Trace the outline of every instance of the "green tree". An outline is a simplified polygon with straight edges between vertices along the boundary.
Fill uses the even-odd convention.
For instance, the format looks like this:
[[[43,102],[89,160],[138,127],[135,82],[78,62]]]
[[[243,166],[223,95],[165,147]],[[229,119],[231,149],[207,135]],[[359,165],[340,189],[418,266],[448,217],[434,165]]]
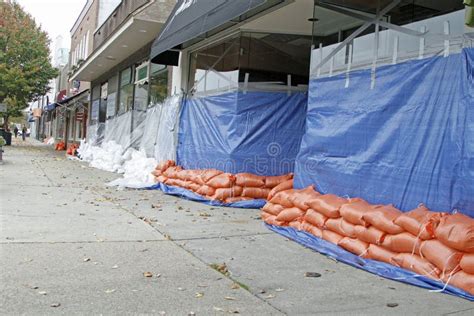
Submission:
[[[57,76],[57,70],[52,67],[50,60],[49,39],[46,32],[41,29],[30,15],[24,11],[22,7],[14,1],[0,2],[0,103],[7,103],[7,112],[2,114],[4,118],[4,127],[7,128],[9,117],[20,116],[23,109],[25,109],[30,101],[34,101],[49,91],[49,81]]]

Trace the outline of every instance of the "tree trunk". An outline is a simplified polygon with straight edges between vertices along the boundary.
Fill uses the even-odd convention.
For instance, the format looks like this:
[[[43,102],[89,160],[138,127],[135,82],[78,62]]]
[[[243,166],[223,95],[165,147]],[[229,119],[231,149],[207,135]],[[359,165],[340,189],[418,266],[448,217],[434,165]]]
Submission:
[[[9,119],[9,115],[5,115],[3,116],[4,120],[4,124],[3,127],[6,132],[9,128],[8,127]]]

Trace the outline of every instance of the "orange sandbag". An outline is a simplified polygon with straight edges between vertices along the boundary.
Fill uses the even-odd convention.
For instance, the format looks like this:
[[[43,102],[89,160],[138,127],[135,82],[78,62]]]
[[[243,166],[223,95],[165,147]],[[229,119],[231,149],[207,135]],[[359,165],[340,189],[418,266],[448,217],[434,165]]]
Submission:
[[[193,181],[199,184],[204,185],[213,178],[223,173],[222,171],[215,169],[208,169],[204,170],[201,170],[201,172]]]
[[[301,230],[305,231],[319,238],[322,238],[322,233],[323,231],[317,227],[307,222],[302,222],[300,227],[300,231]]]
[[[206,184],[217,189],[218,188],[229,188],[233,186],[235,182],[235,176],[229,173],[223,173],[211,178],[208,182],[207,180]]]
[[[217,188],[215,191],[214,195],[212,195],[212,199],[217,200],[223,201],[226,199],[233,197],[241,196],[242,192],[242,187],[238,186],[234,186],[230,188]]]
[[[413,255],[410,253],[399,253],[392,259],[398,266],[415,272],[418,274],[427,276],[433,278],[438,278],[440,273],[439,269],[428,261],[424,259],[417,255]]]
[[[177,179],[177,175],[182,169],[182,167],[180,166],[172,166],[168,168],[163,172],[163,175],[169,178],[176,179]]]
[[[270,188],[272,189],[283,182],[287,181],[288,180],[293,179],[293,174],[291,173],[287,174],[278,176],[269,176],[265,177],[265,187]]]
[[[206,185],[203,185],[195,192],[203,196],[213,196],[215,192],[215,189],[211,187]]]
[[[456,270],[460,270],[460,263],[463,253],[459,252],[448,247],[436,239],[432,239],[423,242],[420,248],[421,255],[434,265],[436,265],[443,274],[449,274]]]
[[[270,200],[279,192],[286,190],[293,189],[293,179],[291,179],[281,183],[275,187],[270,191],[268,196],[267,199]]]
[[[175,166],[175,161],[171,160],[167,160],[159,162],[155,169],[160,171],[163,172],[169,168],[170,167]]]
[[[355,238],[356,236],[355,229],[355,225],[349,223],[342,218],[329,218],[325,223],[326,228],[343,236],[348,237]]]
[[[352,238],[347,237],[343,237],[339,242],[338,245],[348,251],[358,256],[360,256],[365,257],[366,255],[369,244],[360,240]]]
[[[169,179],[166,176],[162,175],[159,176],[155,178],[156,182],[167,183],[165,182]]]
[[[264,186],[265,184],[265,177],[249,173],[239,173],[235,175],[236,180],[236,184],[243,187],[252,187],[259,188]]]
[[[320,195],[319,193],[315,191],[312,185],[311,185],[303,189],[295,190],[294,190],[292,194],[290,194],[289,200],[295,206],[301,209],[306,211],[309,207],[306,203],[307,201],[311,201],[312,200]]]
[[[270,225],[280,226],[283,224],[280,222],[276,221],[276,216],[269,214],[270,213],[261,212],[261,217],[264,222]]]
[[[474,295],[474,274],[470,274],[465,272],[466,271],[461,270],[450,277],[450,279],[449,276],[444,276],[443,279],[444,282],[448,282],[448,278],[449,279],[449,283],[447,284],[454,286]]]
[[[167,185],[174,186],[178,187],[185,188],[186,182],[182,180],[178,179],[177,179],[170,178],[165,181],[166,186]]]
[[[380,230],[373,226],[366,227],[364,226],[359,225],[355,225],[354,229],[356,237],[360,240],[371,244],[380,245],[384,240],[386,233]]]
[[[363,220],[368,223],[385,232],[391,234],[396,234],[404,232],[404,229],[394,223],[394,220],[399,217],[403,213],[392,205],[382,205],[384,206],[377,207],[371,212],[368,213],[363,216]]]
[[[304,211],[296,207],[291,207],[293,208],[286,208],[280,212],[276,218],[277,221],[286,222],[290,222],[303,217],[305,213]]]
[[[299,221],[293,221],[289,223],[288,222],[288,226],[294,228],[298,230],[301,230],[301,225],[303,224]]]
[[[446,245],[452,248],[465,252],[474,253],[474,219],[462,214],[458,213],[456,214],[443,216],[440,220],[439,224],[435,231],[435,237]]]
[[[460,265],[461,269],[467,273],[472,274],[474,274],[474,254],[464,254],[460,262]]]
[[[394,235],[386,235],[382,243],[383,247],[394,252],[401,253],[409,253],[420,254],[419,249],[421,245],[421,240],[411,234],[407,232]]]
[[[270,214],[277,216],[284,208],[284,207],[278,204],[274,204],[270,202],[267,202],[262,209],[264,211]]]
[[[325,228],[325,224],[328,219],[327,217],[316,211],[312,209],[308,209],[304,217],[304,221],[309,223],[321,229]]]
[[[153,170],[151,173],[153,176],[158,177],[161,175],[161,171],[159,170]]]
[[[327,241],[337,245],[341,239],[342,239],[345,237],[329,230],[322,230],[322,238]]]
[[[342,217],[349,222],[355,225],[369,226],[369,223],[364,220],[363,216],[373,211],[374,208],[379,205],[370,205],[367,201],[360,199],[352,199],[347,203],[340,207],[339,211]]]
[[[305,203],[309,206],[309,207],[319,212],[327,217],[332,218],[336,218],[340,217],[339,209],[343,204],[347,203],[347,199],[339,197],[333,194],[324,194],[326,195],[321,195]]]
[[[188,189],[193,191],[196,192],[202,187],[202,186],[196,183],[189,181],[187,181],[187,185]]]
[[[286,208],[290,208],[294,206],[290,199],[291,194],[294,192],[294,189],[290,189],[288,190],[282,191],[276,194],[270,201],[272,203],[281,205]]]
[[[265,188],[245,187],[244,187],[242,192],[242,196],[247,197],[254,199],[266,199],[270,190],[271,189]]]
[[[434,238],[434,231],[438,224],[441,218],[442,213],[432,212],[422,204],[419,207],[403,214],[393,221],[405,230],[416,236],[417,236],[421,239],[426,240]]]
[[[225,203],[233,203],[242,201],[251,200],[251,198],[239,196],[235,197],[230,197],[225,199]]]
[[[397,254],[397,253],[387,250],[379,246],[372,244],[370,244],[368,248],[366,258],[383,262],[388,263],[393,265],[397,265],[395,261],[393,259]]]

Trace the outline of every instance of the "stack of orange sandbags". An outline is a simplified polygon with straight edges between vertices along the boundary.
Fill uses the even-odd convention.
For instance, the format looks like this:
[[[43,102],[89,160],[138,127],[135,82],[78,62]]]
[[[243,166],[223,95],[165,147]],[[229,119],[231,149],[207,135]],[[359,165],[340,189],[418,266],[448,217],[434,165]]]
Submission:
[[[246,200],[257,199],[266,199],[270,192],[282,183],[293,178],[293,174],[288,174],[280,176],[260,176],[248,173],[241,173],[235,174],[225,173],[219,170],[214,169],[194,170],[186,170],[179,166],[172,160],[162,162],[158,165],[153,173],[156,181],[172,186],[177,186],[187,189],[212,200],[217,200],[228,203]]]
[[[310,233],[315,236],[338,245],[348,251],[362,257],[389,263],[444,282],[474,294],[474,219],[461,214],[450,215],[445,213],[432,212],[422,205],[408,213],[403,213],[391,205],[372,205],[360,198],[348,199],[331,194],[321,195],[309,187],[301,190],[289,189],[275,194],[262,209],[262,218],[268,224],[280,226],[289,226]]]
[[[55,146],[55,150],[58,151],[66,150],[66,147],[64,141],[62,141],[58,142]]]
[[[68,155],[72,155],[74,156],[76,152],[76,151],[79,147],[79,145],[75,144],[71,144],[68,148],[66,154]]]

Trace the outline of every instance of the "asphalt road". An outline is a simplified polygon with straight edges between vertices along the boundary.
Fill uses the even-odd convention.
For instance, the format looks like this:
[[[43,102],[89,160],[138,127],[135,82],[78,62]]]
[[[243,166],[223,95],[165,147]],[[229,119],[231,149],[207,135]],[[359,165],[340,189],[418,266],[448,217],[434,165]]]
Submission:
[[[472,315],[474,306],[472,302],[385,279],[332,260],[269,231],[263,226],[256,210],[213,207],[165,195],[157,191],[131,190],[116,190],[103,184],[119,176],[91,168],[82,162],[67,160],[62,153],[53,152],[52,148],[29,141],[24,143],[20,141],[5,149],[4,164],[0,166],[0,292],[0,314],[5,315],[27,314],[110,315],[152,314],[157,315],[222,315],[230,313],[249,315],[302,315],[327,314],[350,315]],[[306,272],[319,272],[320,278],[304,277]]]

